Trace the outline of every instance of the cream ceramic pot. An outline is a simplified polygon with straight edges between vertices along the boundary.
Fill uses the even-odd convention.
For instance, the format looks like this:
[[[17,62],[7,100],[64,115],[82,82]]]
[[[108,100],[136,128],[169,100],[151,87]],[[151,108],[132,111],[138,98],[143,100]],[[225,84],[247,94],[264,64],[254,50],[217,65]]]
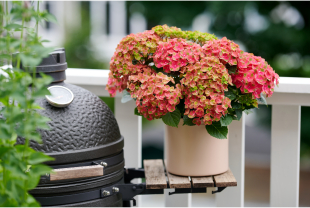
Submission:
[[[204,125],[198,126],[191,126],[183,125],[182,119],[179,124],[178,128],[169,126],[166,125],[165,134],[166,156],[166,168],[170,173],[183,176],[204,176],[220,174],[227,171],[229,167],[228,160],[228,139],[218,139],[209,135]]]

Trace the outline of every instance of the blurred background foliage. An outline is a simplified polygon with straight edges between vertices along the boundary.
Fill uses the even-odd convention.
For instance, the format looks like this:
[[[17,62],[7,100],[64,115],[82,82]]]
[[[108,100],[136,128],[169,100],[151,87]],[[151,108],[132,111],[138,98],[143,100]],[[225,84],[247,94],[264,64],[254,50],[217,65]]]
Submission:
[[[72,30],[66,30],[66,34],[65,41],[66,39],[64,46],[66,50],[66,56],[68,64],[70,68],[80,68],[101,69],[105,69],[109,68],[109,64],[94,58],[94,51],[91,46],[89,41],[91,28],[90,19],[90,7],[89,2],[85,1],[81,1],[81,25],[78,29]]]
[[[176,26],[184,30],[198,30],[205,32],[213,33],[220,38],[225,36],[229,39],[233,40],[240,45],[241,49],[253,53],[257,56],[263,56],[280,76],[291,77],[310,77],[310,2],[268,2],[264,1],[256,2],[251,2],[243,1],[239,2],[201,1],[182,1],[178,2],[168,1],[128,1],[126,3],[127,19],[136,14],[141,14],[145,17],[148,30],[159,24],[166,24],[170,26]],[[89,2],[82,2],[81,10],[82,18],[82,28],[78,31],[72,31],[67,34],[65,45],[69,67],[78,68],[107,69],[110,64],[94,58],[94,52],[89,45],[89,38],[91,26],[89,21]],[[302,107],[301,136],[301,156],[310,156],[310,107]],[[271,107],[260,107],[260,111],[258,121],[263,125],[270,129],[271,117]],[[114,111],[114,102],[113,98],[101,98],[111,107]],[[146,125],[150,122],[143,118],[143,124]],[[127,32],[129,32],[129,24],[127,21]]]

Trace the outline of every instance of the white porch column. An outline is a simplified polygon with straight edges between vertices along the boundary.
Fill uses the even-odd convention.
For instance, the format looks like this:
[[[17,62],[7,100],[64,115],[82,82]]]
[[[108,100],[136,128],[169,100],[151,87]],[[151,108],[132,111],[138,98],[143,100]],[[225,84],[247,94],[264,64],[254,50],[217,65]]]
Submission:
[[[122,1],[111,1],[109,2],[110,8],[110,14],[109,12],[110,21],[109,19],[110,25],[109,23],[110,31],[110,35],[112,36],[117,35],[115,36],[120,36],[124,37],[126,34],[126,2]]]
[[[169,192],[173,192],[175,190],[173,189],[166,189],[164,190],[165,198],[165,207],[191,207],[192,201],[192,194],[181,194],[169,195]],[[166,143],[167,139],[166,138],[166,133],[165,131],[164,145],[164,157],[165,159],[167,154],[166,151],[167,151],[166,146],[167,146]],[[165,130],[166,132],[166,127]]]
[[[245,114],[244,112],[241,121],[233,121],[229,126],[229,166],[237,181],[237,187],[229,187],[224,190],[220,193],[216,193],[216,202],[217,206],[224,207],[244,207],[244,164],[245,142]]]
[[[105,1],[90,1],[90,12],[91,30],[91,36],[96,36],[105,35],[106,33],[106,12],[106,8],[107,2]]]
[[[121,134],[124,138],[124,147],[125,167],[132,168],[141,168],[142,166],[141,162],[142,158],[142,117],[134,115],[134,110],[136,106],[134,101],[130,101],[126,103],[121,103],[121,98],[117,97],[115,99],[115,116],[119,126]],[[141,196],[135,197],[138,207],[141,203]],[[142,181],[138,179],[138,180],[134,181],[139,183]]]
[[[271,149],[271,165],[270,188],[270,206],[275,207],[298,207],[299,203],[299,175],[300,167],[299,169],[300,155],[300,130],[301,108],[300,106],[295,106],[273,105],[272,108],[272,116]]]

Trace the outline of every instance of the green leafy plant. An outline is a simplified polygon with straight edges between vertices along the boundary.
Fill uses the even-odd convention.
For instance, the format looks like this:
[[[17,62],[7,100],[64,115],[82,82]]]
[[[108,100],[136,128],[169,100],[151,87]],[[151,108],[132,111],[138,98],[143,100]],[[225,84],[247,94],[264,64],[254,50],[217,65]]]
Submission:
[[[52,78],[41,73],[41,78],[36,78],[36,73],[35,68],[42,60],[42,58],[47,57],[54,48],[46,48],[41,44],[47,40],[42,40],[38,35],[38,26],[41,22],[48,21],[55,21],[55,17],[50,14],[46,11],[40,11],[28,2],[2,2],[0,5],[0,78],[0,207],[13,206],[41,206],[27,191],[34,189],[38,185],[41,175],[50,173],[51,168],[43,163],[54,159],[41,152],[36,151],[30,147],[30,141],[34,141],[38,143],[42,143],[38,129],[48,129],[47,123],[49,119],[41,115],[38,111],[43,109],[35,103],[36,99],[44,96],[50,94],[46,86],[51,83]],[[22,139],[22,144],[15,145],[18,137]],[[39,7],[39,2],[35,2],[38,9]],[[29,25],[34,22],[34,28]],[[8,9],[11,3],[11,10]],[[9,66],[13,63],[13,67]]]

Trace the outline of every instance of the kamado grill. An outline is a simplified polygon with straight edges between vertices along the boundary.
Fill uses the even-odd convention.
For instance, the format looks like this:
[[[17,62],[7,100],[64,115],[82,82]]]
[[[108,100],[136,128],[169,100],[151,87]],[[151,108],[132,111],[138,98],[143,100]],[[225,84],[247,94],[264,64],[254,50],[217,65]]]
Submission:
[[[103,188],[123,183],[124,169],[124,162],[123,149],[124,143],[123,138],[120,133],[118,125],[113,114],[106,104],[98,97],[92,93],[80,87],[65,83],[67,65],[64,48],[52,52],[49,57],[45,58],[37,68],[37,73],[42,72],[53,77],[54,80],[51,86],[60,86],[70,90],[74,96],[71,103],[65,107],[55,107],[49,103],[48,99],[44,98],[35,101],[45,110],[40,110],[41,114],[50,118],[49,126],[51,130],[39,130],[42,136],[43,144],[32,142],[31,147],[38,151],[44,152],[48,155],[53,157],[56,160],[46,163],[56,170],[54,174],[42,176],[40,183],[35,189],[30,192],[43,206],[122,206],[122,198],[120,194],[112,194],[113,192],[109,188],[110,194],[103,198],[99,195],[99,191]],[[21,143],[22,139],[17,140]]]
[[[236,186],[236,182],[231,172],[223,174],[224,183],[220,176],[214,179],[206,177],[189,181],[189,177],[183,177],[175,176],[166,172],[162,160],[144,161],[145,169],[124,169],[124,157],[123,153],[124,139],[121,135],[116,119],[107,105],[98,97],[92,93],[80,87],[65,83],[67,65],[64,49],[59,49],[50,54],[37,68],[37,73],[42,72],[52,76],[54,80],[50,87],[52,95],[35,101],[45,110],[39,110],[41,114],[50,118],[50,130],[39,130],[42,136],[43,144],[31,142],[31,147],[38,151],[44,152],[56,160],[46,163],[54,169],[54,173],[42,176],[39,185],[29,192],[44,206],[67,206],[71,207],[82,206],[92,207],[107,206],[130,206],[130,199],[135,206],[134,196],[144,194],[163,194],[163,188],[175,188],[175,191],[169,194],[196,193],[206,192],[206,187],[220,187],[217,192],[221,191],[228,186]],[[146,178],[146,183],[136,184],[129,183],[133,178]],[[23,139],[19,138],[17,143],[22,143]],[[230,183],[226,182],[229,177]]]

